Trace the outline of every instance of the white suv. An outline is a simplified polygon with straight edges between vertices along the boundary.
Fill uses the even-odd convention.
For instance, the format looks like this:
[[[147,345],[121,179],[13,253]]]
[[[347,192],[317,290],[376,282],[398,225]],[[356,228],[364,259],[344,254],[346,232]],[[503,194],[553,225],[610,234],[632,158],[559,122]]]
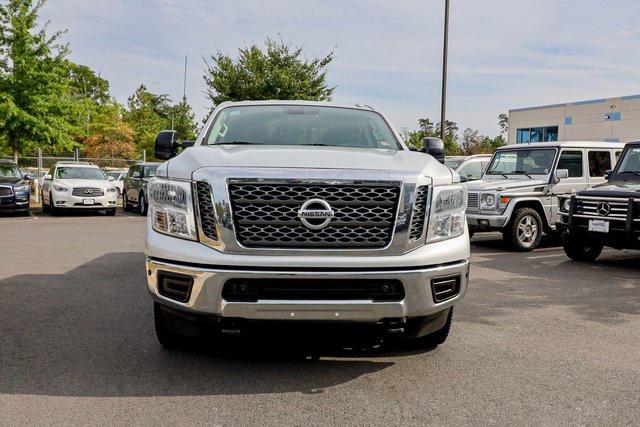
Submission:
[[[43,202],[43,211],[48,211],[51,215],[55,215],[63,209],[105,210],[108,216],[114,216],[116,211],[117,190],[100,168],[92,163],[84,162],[57,162],[44,177],[42,192]]]

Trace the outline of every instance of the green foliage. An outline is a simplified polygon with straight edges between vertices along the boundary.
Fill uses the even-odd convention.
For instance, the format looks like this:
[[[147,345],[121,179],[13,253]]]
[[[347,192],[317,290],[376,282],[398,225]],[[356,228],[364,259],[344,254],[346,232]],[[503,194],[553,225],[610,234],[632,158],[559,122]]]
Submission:
[[[72,136],[76,131],[73,124],[66,119],[73,116],[75,106],[68,95],[68,69],[65,59],[68,47],[57,44],[62,32],[57,32],[52,35],[46,34],[46,27],[38,29],[37,16],[45,1],[21,0],[10,0],[0,5],[0,135],[7,141],[15,156],[25,143],[54,146],[61,148],[71,148],[76,144]]]
[[[500,135],[503,136],[508,132],[508,114],[504,113],[502,113],[498,115],[498,127],[500,131]]]
[[[196,138],[196,125],[195,116],[192,111],[190,106],[187,101],[186,97],[183,97],[182,101],[171,108],[171,114],[173,125],[173,129],[177,130],[177,139],[182,140],[192,140]]]
[[[307,59],[303,57],[302,48],[290,46],[282,41],[266,39],[266,50],[262,50],[255,44],[239,50],[239,54],[236,59],[220,52],[210,56],[204,78],[207,88],[207,95],[214,105],[227,101],[282,99],[315,100],[319,101],[330,100],[335,88],[328,86],[326,81],[327,67],[333,59],[333,52],[322,58]]]

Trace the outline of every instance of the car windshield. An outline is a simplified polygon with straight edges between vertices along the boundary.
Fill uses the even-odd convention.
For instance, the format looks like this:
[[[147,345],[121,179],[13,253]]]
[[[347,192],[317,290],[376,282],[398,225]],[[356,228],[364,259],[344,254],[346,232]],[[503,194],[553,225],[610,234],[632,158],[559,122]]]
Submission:
[[[513,150],[502,150],[495,153],[485,175],[546,175],[551,172],[556,154],[556,149],[515,149]]]
[[[210,127],[206,140],[206,145],[227,144],[292,145],[309,145],[370,148],[393,150],[402,149],[397,140],[382,116],[372,111],[356,109],[316,106],[282,105],[261,105],[259,106],[247,106],[229,107],[221,110]]]
[[[454,170],[455,170],[463,163],[464,159],[445,159],[445,160],[444,164]]]
[[[76,179],[99,180],[105,180],[106,178],[103,172],[99,168],[83,167],[73,167],[61,166],[56,169],[56,178],[61,179]]]
[[[618,168],[617,173],[640,173],[640,147],[634,147],[626,150],[623,156],[619,161],[620,166]]]
[[[123,174],[120,172],[108,172],[107,175],[107,177],[113,177],[115,181],[116,180]]]
[[[149,166],[145,166],[144,169],[144,177],[153,177],[155,176],[158,165],[151,165]]]
[[[15,165],[5,164],[0,164],[0,177],[19,178],[22,176],[20,171],[19,170]]]

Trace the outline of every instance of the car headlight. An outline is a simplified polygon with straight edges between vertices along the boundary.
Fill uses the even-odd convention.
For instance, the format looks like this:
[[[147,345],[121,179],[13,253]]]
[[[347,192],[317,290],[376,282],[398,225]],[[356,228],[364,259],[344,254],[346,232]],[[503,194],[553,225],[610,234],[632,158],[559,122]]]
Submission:
[[[571,208],[571,199],[569,198],[559,198],[559,207],[561,212],[566,213],[570,212]]]
[[[69,191],[69,188],[63,185],[59,184],[54,184],[53,187],[55,191],[61,192],[65,192]]]
[[[117,191],[115,187],[113,186],[107,188],[107,192],[108,192],[112,193]]]
[[[152,226],[155,231],[176,237],[192,240],[197,240],[193,201],[191,191],[191,181],[170,180],[166,179],[155,178],[149,182],[150,208]]]
[[[462,235],[464,233],[465,225],[466,194],[466,189],[462,186],[458,185],[452,185],[448,186],[436,186],[433,190],[433,200],[428,229],[427,239],[427,243],[435,242],[452,238]]]
[[[22,186],[18,186],[14,187],[14,192],[18,193],[23,192],[25,192],[29,190],[29,185],[20,185]]]
[[[482,194],[481,199],[482,207],[484,207],[493,209],[495,206],[496,198],[494,194]]]

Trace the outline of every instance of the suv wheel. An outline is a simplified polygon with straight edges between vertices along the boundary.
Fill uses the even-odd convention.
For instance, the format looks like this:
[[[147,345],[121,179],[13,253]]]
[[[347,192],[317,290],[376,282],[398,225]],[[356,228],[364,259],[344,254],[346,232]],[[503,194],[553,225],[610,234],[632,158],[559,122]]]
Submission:
[[[512,249],[524,252],[531,251],[539,246],[541,240],[543,228],[543,222],[538,212],[531,208],[521,208],[515,211],[513,220],[503,233],[504,240],[509,244]]]
[[[55,216],[58,215],[59,211],[55,206],[55,205],[51,192],[49,195],[48,211],[51,216]]]
[[[168,324],[166,319],[162,314],[162,310],[159,304],[154,302],[154,322],[156,335],[158,340],[163,347],[170,349],[180,348],[186,345],[186,338],[180,334],[172,330]]]
[[[148,205],[145,198],[144,193],[141,193],[139,198],[138,207],[138,211],[141,216],[146,216],[147,214],[148,209]]]
[[[562,236],[562,244],[565,252],[568,257],[575,261],[582,262],[594,262],[603,250],[603,244],[595,242],[581,241],[577,239],[573,239],[569,233],[564,233]]]
[[[123,191],[122,196],[123,202],[122,200],[123,208],[123,209],[125,212],[130,210],[130,208],[128,200],[126,191]]]
[[[111,208],[106,210],[106,215],[109,216],[115,216],[116,214],[116,208]]]

